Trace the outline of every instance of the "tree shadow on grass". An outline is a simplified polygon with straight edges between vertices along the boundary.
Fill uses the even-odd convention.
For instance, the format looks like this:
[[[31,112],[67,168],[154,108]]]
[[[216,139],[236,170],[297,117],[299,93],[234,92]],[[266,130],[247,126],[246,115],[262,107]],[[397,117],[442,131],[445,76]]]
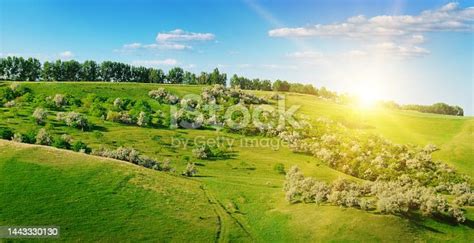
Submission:
[[[213,156],[206,158],[206,160],[211,161],[225,160],[234,159],[238,156],[238,153],[235,151],[231,151],[229,152],[224,152],[220,155],[216,156]]]
[[[206,175],[195,175],[192,177],[201,178],[214,178],[214,176]]]
[[[90,131],[94,131],[107,132],[109,131],[108,128],[101,126],[96,125],[92,125],[89,130]]]
[[[414,227],[419,229],[431,231],[431,232],[444,234],[444,232],[440,231],[439,230],[429,226],[425,225],[424,222],[425,218],[424,218],[420,215],[416,213],[411,213],[409,212],[405,214],[394,214],[397,216],[408,220]]]

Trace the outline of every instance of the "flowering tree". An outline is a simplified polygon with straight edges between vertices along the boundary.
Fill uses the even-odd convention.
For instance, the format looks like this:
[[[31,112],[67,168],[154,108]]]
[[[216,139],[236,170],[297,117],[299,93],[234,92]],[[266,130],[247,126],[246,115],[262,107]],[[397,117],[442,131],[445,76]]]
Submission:
[[[41,108],[36,108],[32,116],[37,124],[44,124],[45,120],[47,116],[47,111],[45,109]]]

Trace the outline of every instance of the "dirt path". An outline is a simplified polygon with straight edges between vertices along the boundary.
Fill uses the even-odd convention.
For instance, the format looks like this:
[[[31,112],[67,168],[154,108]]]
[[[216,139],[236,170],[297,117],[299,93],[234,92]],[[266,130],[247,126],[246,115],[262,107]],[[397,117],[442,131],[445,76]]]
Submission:
[[[229,242],[230,240],[229,236],[231,228],[234,223],[240,228],[251,241],[255,241],[254,240],[250,232],[228,211],[225,208],[215,197],[210,191],[206,189],[204,185],[201,185],[200,187],[208,199],[208,202],[212,205],[215,212],[217,216],[217,227],[215,239],[215,242]]]

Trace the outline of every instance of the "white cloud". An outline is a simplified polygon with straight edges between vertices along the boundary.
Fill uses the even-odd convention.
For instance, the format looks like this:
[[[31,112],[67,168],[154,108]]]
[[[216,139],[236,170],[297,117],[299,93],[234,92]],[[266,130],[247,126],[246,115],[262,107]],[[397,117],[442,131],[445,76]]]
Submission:
[[[238,69],[297,69],[297,66],[293,65],[277,64],[267,63],[269,64],[255,64],[244,63],[240,64],[218,64],[218,67],[223,68],[230,68],[234,67]]]
[[[65,51],[60,53],[59,52],[59,57],[62,59],[70,59],[74,57],[75,56],[73,52],[69,51]]]
[[[187,32],[181,29],[176,29],[170,32],[158,33],[155,41],[160,42],[167,42],[186,41],[207,41],[215,39],[215,35],[211,33],[201,33]]]
[[[450,11],[454,10],[458,7],[458,3],[454,2],[450,2],[452,3],[449,3],[440,8],[440,11]]]
[[[425,56],[431,53],[426,49],[421,47],[410,45],[399,45],[393,42],[383,42],[385,43],[380,43],[375,45],[375,49],[381,53],[383,53],[391,55],[398,57],[406,58],[415,57]]]
[[[192,49],[192,47],[187,45],[174,43],[163,43],[155,44],[157,43],[150,44],[132,43],[130,44],[125,44],[123,45],[121,50],[123,51],[142,50],[183,50]]]
[[[295,58],[308,59],[316,59],[323,58],[324,56],[322,53],[314,51],[303,51],[301,52],[295,52],[287,54],[287,57]]]
[[[178,63],[178,61],[174,59],[166,59],[162,60],[136,60],[132,62],[132,65],[139,66],[151,67],[162,66],[170,66],[177,65]]]
[[[209,41],[215,39],[215,35],[211,33],[201,33],[187,32],[181,29],[177,29],[169,32],[158,33],[156,37],[156,43],[148,44],[144,44],[136,42],[128,44],[124,44],[121,49],[115,49],[114,52],[119,52],[128,53],[139,50],[189,50],[193,47],[187,43],[194,41]]]
[[[366,51],[358,50],[352,50],[348,52],[343,54],[343,57],[348,58],[363,58],[368,56],[368,53]]]
[[[129,44],[124,44],[123,47],[125,49],[138,49],[142,47],[142,44],[140,43],[133,43]]]
[[[272,69],[297,69],[297,66],[293,65],[288,65],[272,64],[264,64],[260,65],[261,68]]]
[[[287,28],[280,28],[271,30],[267,33],[272,37],[338,37],[361,38],[370,38],[380,36],[399,36],[426,32],[443,31],[466,31],[470,32],[474,31],[472,23],[474,20],[474,7],[470,7],[462,9],[458,8],[458,3],[449,3],[436,10],[429,10],[421,12],[419,15],[383,15],[367,18],[361,15],[348,18],[346,22],[329,24],[324,25],[320,24],[305,27]]]
[[[411,39],[408,41],[412,44],[421,44],[425,42],[426,41],[423,35],[419,34],[414,34],[416,35],[412,35]]]

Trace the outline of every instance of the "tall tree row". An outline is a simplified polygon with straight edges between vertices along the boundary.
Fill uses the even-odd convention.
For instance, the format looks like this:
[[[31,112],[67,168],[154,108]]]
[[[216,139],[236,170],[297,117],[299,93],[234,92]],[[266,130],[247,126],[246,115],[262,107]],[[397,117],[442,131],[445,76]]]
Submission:
[[[25,59],[22,57],[9,56],[5,58],[0,58],[0,80],[25,81],[35,81],[39,80],[48,81],[95,81],[128,82],[160,83],[183,84],[201,84],[206,85],[219,84],[226,85],[227,76],[216,68],[210,73],[202,72],[200,76],[190,72],[186,71],[179,67],[173,67],[166,75],[161,69],[132,66],[121,62],[105,61],[99,64],[92,60],[88,60],[82,63],[74,60],[64,61],[60,60],[52,61],[45,61],[42,66],[38,59],[32,58]]]

